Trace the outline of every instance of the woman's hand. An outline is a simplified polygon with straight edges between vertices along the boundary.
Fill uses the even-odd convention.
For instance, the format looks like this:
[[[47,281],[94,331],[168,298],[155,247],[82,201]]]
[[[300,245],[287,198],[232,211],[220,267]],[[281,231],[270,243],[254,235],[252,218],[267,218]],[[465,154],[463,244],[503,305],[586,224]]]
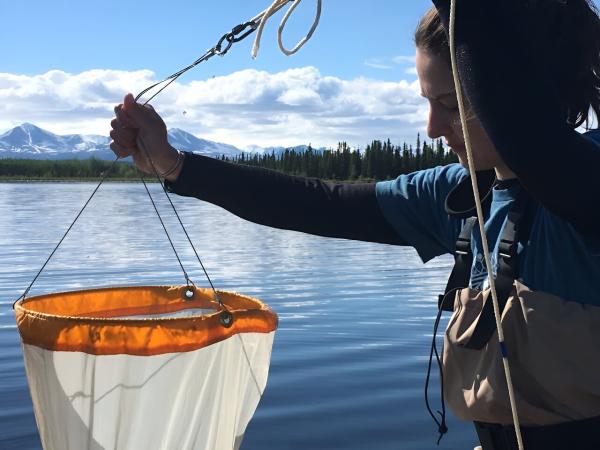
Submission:
[[[163,120],[150,105],[143,105],[136,103],[132,94],[126,94],[123,103],[115,107],[116,118],[111,121],[111,129],[110,136],[114,141],[109,145],[112,151],[121,158],[132,156],[136,166],[145,173],[154,174],[152,166],[148,160],[150,158],[159,174],[166,174],[165,179],[172,181],[176,180],[181,170],[182,160],[180,153],[169,144],[167,138],[167,129]]]

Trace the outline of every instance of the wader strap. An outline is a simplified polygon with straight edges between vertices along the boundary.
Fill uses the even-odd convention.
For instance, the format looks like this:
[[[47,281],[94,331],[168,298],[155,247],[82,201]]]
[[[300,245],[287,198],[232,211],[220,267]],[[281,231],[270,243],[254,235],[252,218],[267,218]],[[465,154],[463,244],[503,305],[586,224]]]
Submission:
[[[521,427],[525,450],[563,450],[572,448],[578,450],[600,450],[600,416],[595,418],[569,422],[554,425],[534,427]],[[513,425],[490,424],[478,422],[474,423],[483,450],[518,450]]]
[[[454,298],[450,294],[455,291],[469,286],[473,258],[471,246],[471,238],[473,229],[477,222],[475,201],[472,188],[470,176],[465,176],[449,192],[444,203],[444,207],[449,216],[459,219],[466,219],[456,243],[455,264],[449,279],[444,294],[438,295],[438,308],[444,311],[453,311]],[[494,170],[478,171],[478,185],[480,192],[486,192],[481,199],[486,215],[490,208],[492,199],[492,193],[496,178]]]
[[[473,257],[471,245],[471,238],[473,229],[477,221],[477,217],[469,217],[466,221],[460,233],[456,243],[456,248],[454,256],[455,263],[447,283],[444,293],[439,295],[438,300],[438,308],[447,311],[453,311],[454,297],[448,294],[457,289],[460,289],[468,286],[470,280]]]
[[[518,272],[518,257],[517,253],[519,238],[520,225],[525,214],[530,200],[526,194],[522,194],[516,200],[508,214],[507,219],[498,244],[496,280],[496,288],[500,312],[502,313],[513,288],[514,281]],[[483,348],[496,330],[496,324],[494,315],[492,298],[488,296],[485,301],[477,323],[470,339],[464,343],[464,347],[478,350]]]

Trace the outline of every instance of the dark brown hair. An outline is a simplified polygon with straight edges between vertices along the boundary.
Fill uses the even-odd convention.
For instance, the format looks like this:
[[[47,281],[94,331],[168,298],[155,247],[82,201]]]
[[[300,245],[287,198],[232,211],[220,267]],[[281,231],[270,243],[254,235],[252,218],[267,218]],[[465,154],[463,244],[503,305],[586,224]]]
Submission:
[[[522,16],[528,25],[530,39],[522,44],[529,46],[532,56],[539,62],[552,85],[564,112],[566,122],[574,128],[583,124],[590,125],[590,108],[600,120],[600,20],[597,10],[590,0],[531,0],[523,3]],[[431,8],[421,19],[415,33],[414,37],[417,48],[442,57],[450,64],[450,54],[447,33],[435,8]]]
[[[433,55],[440,56],[451,65],[449,43],[446,31],[439,16],[436,8],[432,7],[422,17],[415,32],[414,39],[416,47]]]

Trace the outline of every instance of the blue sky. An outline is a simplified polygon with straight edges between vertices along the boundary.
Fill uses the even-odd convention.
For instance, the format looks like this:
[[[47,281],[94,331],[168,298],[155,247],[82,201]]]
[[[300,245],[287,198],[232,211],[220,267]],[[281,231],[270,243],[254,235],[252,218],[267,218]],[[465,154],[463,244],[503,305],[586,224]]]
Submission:
[[[0,2],[1,29],[0,40],[4,43],[0,71],[32,75],[56,69],[74,73],[97,68],[126,70],[151,69],[161,76],[171,73],[213,45],[224,32],[268,6],[269,1],[227,0],[174,0],[166,1],[96,0],[23,0]],[[334,75],[345,79],[364,76],[396,81],[402,74],[401,67],[382,72],[364,65],[365,61],[372,59],[389,59],[395,56],[413,54],[412,34],[419,17],[430,5],[429,0],[376,0],[369,2],[354,0],[324,0],[321,22],[313,40],[298,54],[289,59],[278,51],[275,39],[276,30],[281,13],[271,21],[265,33],[260,58],[253,62],[249,57],[250,42],[244,42],[226,58],[214,62],[190,75],[194,80],[247,68],[276,72],[292,67],[315,66],[325,75]],[[310,25],[315,9],[316,0],[304,0],[290,20],[285,38],[287,43],[295,42]]]

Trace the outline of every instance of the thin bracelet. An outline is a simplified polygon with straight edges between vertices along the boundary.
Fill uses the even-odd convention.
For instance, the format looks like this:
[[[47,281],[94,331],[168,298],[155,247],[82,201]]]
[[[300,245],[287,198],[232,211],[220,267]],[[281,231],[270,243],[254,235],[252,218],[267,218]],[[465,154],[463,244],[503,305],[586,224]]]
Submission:
[[[173,166],[170,169],[163,173],[159,173],[160,177],[165,178],[177,170],[181,164],[183,160],[183,154],[184,153],[179,150],[177,150],[177,159]]]

